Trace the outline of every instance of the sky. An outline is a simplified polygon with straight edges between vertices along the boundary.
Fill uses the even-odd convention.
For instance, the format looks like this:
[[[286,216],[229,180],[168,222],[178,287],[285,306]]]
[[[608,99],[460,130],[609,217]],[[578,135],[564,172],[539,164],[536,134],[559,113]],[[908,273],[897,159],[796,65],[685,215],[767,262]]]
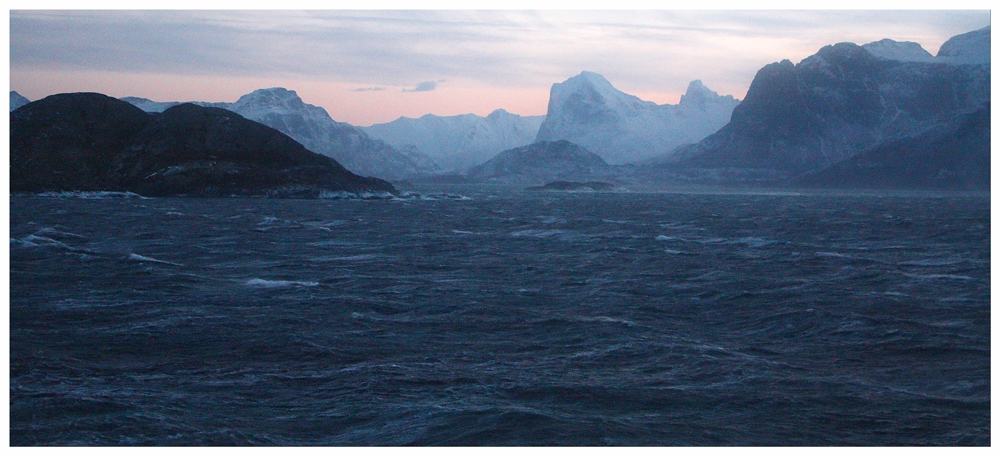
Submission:
[[[759,68],[786,58],[796,63],[827,45],[845,41],[863,44],[885,38],[917,42],[933,55],[949,37],[990,25],[990,10],[647,10],[239,10],[23,10],[33,4],[11,6],[9,26],[10,88],[31,100],[62,92],[95,91],[116,97],[137,96],[159,101],[231,102],[258,88],[281,87],[296,91],[305,102],[325,108],[334,120],[362,126],[391,121],[401,116],[487,114],[499,108],[521,115],[545,115],[550,87],[586,70],[602,74],[618,89],[656,103],[676,104],[690,82],[697,79],[714,91],[742,99]]]

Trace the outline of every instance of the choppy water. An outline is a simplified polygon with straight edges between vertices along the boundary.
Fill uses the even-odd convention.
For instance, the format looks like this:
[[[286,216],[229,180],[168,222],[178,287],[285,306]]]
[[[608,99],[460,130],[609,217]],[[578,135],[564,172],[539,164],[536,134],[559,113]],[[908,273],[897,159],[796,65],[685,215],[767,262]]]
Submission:
[[[990,444],[989,198],[983,197],[477,193],[461,198],[360,201],[15,197],[10,199],[10,440],[12,445],[984,445]]]

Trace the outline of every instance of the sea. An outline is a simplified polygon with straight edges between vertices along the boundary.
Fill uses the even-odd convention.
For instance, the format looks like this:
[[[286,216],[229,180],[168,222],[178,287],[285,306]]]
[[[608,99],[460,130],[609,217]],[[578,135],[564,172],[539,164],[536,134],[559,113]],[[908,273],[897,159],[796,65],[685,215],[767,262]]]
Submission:
[[[398,198],[292,200],[245,198],[144,198],[128,194],[76,193],[10,197],[10,445],[22,446],[989,446],[990,438],[990,201],[989,194],[705,191],[568,193],[469,188],[410,193]]]

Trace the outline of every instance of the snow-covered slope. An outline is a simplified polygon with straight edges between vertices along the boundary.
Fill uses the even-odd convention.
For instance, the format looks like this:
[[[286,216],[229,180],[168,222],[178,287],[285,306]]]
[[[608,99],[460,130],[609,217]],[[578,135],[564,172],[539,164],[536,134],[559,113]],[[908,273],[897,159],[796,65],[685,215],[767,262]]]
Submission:
[[[617,90],[601,75],[586,71],[561,83],[554,84],[551,89],[547,115],[538,132],[537,141],[551,141],[565,139],[580,145],[597,154],[612,164],[635,162],[665,153],[681,145],[695,142],[716,131],[728,122],[733,109],[740,103],[731,96],[720,96],[706,87],[699,81],[693,81],[677,105],[660,105]]]
[[[889,39],[884,39],[879,41],[873,42],[864,45],[861,47],[877,58],[902,61],[925,62],[929,62],[934,60],[934,56],[922,48],[920,44],[913,42],[899,42]]]
[[[889,39],[885,39],[860,46],[876,58],[908,62],[919,62],[958,64],[990,65],[990,26],[981,29],[955,36],[946,41],[939,49],[937,56],[933,56],[917,43],[913,42],[899,42]]]
[[[18,108],[30,102],[28,99],[22,96],[15,91],[10,91],[10,111],[13,111]]]
[[[243,96],[229,107],[232,111],[281,131],[305,145],[308,149],[334,158],[349,170],[358,174],[392,180],[401,179],[418,174],[432,172],[437,169],[422,166],[412,159],[382,141],[372,138],[363,131],[349,124],[334,121],[323,108],[304,103],[295,92],[280,88],[258,90]]]
[[[403,117],[388,123],[378,124],[362,128],[365,132],[399,149],[416,150],[429,156],[443,168],[455,171],[461,171],[469,167],[483,163],[502,151],[532,143],[545,116],[521,116],[499,109],[485,117],[469,114],[453,116],[439,116],[428,114],[416,119]]]
[[[305,103],[295,92],[282,88],[259,89],[243,96],[234,103],[194,103],[204,106],[224,108],[237,113],[246,118],[278,130],[294,139],[311,151],[332,157],[349,170],[357,174],[393,180],[406,178],[414,175],[435,172],[437,168],[433,161],[413,151],[400,152],[382,141],[372,138],[359,129],[348,124],[334,121],[323,108]],[[148,112],[161,112],[179,102],[155,102],[144,98],[126,97],[122,99]]]

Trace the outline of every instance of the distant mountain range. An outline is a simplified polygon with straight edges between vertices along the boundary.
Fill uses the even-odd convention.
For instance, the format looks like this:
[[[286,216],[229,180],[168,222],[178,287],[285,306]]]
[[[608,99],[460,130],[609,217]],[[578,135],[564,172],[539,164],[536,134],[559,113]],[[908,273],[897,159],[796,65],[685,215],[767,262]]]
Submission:
[[[547,116],[521,117],[499,109],[486,117],[467,115],[445,117],[430,115],[359,128],[332,120],[324,109],[304,103],[293,91],[279,88],[257,90],[232,103],[195,103],[204,107],[222,108],[277,129],[314,151],[336,159],[351,171],[392,179],[408,179],[451,172],[437,181],[489,182],[531,186],[558,180],[609,180],[621,183],[745,185],[869,188],[989,189],[990,150],[990,27],[949,38],[934,57],[917,43],[885,39],[863,45],[843,43],[827,46],[797,64],[785,60],[760,68],[742,102],[712,91],[693,80],[677,105],[659,105],[619,91],[597,73],[584,72],[552,86]],[[160,112],[177,105],[132,97],[122,99],[149,112]],[[11,91],[11,112],[28,101]]]
[[[729,121],[732,111],[740,102],[731,96],[721,96],[705,87],[699,80],[691,82],[677,105],[659,105],[622,92],[613,87],[603,76],[590,72],[582,73],[552,86],[546,117],[539,130],[536,139],[540,141],[569,140],[594,152],[612,164],[634,163],[666,153],[681,145],[696,142],[715,132]]]
[[[13,193],[56,191],[125,191],[147,196],[232,196],[319,197],[326,192],[374,192],[397,193],[386,181],[354,175],[330,158],[309,151],[285,134],[224,109],[185,104],[173,106],[159,114],[149,114],[126,102],[95,93],[56,94],[25,105],[10,113],[10,189]]]
[[[484,117],[472,114],[452,116],[439,116],[428,114],[416,119],[403,117],[388,123],[378,124],[361,128],[368,134],[385,142],[400,150],[412,149],[430,157],[443,168],[454,172],[458,172],[483,163],[505,150],[529,144],[534,141],[544,116],[521,116],[499,109]]]
[[[989,27],[948,39],[935,58],[914,43],[901,43],[885,40],[860,46],[849,42],[828,46],[795,65],[787,60],[765,66],[756,75],[744,101],[733,111],[731,122],[699,143],[686,147],[657,161],[665,169],[688,175],[719,176],[719,170],[737,171],[742,176],[771,182],[791,180],[801,184],[848,187],[988,188],[990,71],[989,56]]]
[[[349,170],[358,174],[392,180],[403,179],[414,175],[437,172],[439,168],[431,159],[415,151],[402,152],[377,139],[371,137],[363,131],[349,124],[334,121],[323,108],[304,103],[295,92],[282,88],[259,89],[243,96],[234,103],[220,103],[194,102],[201,106],[227,109],[245,117],[276,129],[290,136],[311,151],[334,158]],[[126,97],[122,99],[148,112],[158,112],[181,103],[177,102],[158,102],[136,97]]]

